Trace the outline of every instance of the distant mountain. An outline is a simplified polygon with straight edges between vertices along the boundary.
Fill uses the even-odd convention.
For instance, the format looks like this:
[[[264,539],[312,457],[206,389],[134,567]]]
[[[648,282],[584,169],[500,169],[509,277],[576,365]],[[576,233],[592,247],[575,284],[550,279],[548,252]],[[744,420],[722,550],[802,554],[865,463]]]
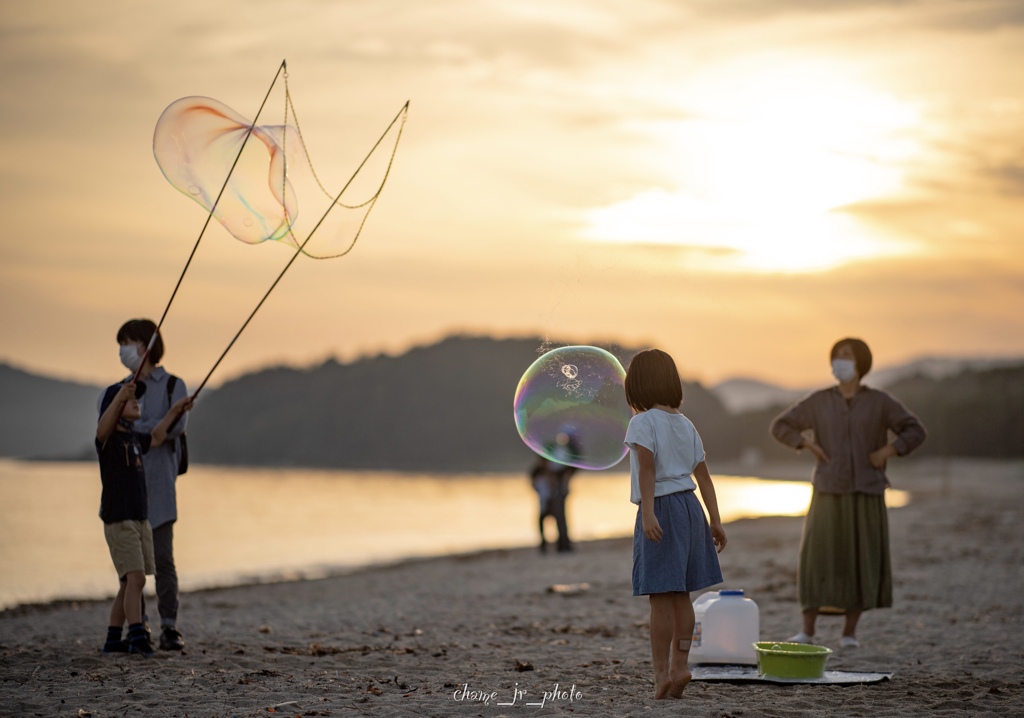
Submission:
[[[929,431],[929,439],[921,450],[922,455],[961,456],[980,456],[996,458],[1024,458],[1024,362],[1014,366],[1002,366],[980,370],[968,369],[954,375],[934,377],[921,374],[902,378],[887,388],[918,415]]]
[[[729,412],[735,414],[783,404],[789,404],[807,394],[809,390],[785,388],[755,379],[745,378],[733,378],[720,383],[711,388],[712,392],[718,397]]]
[[[889,387],[902,380],[914,377],[921,377],[939,380],[954,377],[967,371],[982,372],[989,370],[1024,365],[1024,358],[957,358],[923,357],[904,364],[872,370],[870,374],[871,384],[881,388]]]
[[[96,425],[98,396],[103,387],[43,377],[0,363],[0,394],[3,398],[4,409],[0,414],[0,456],[25,458],[42,457],[92,456],[92,443]]]
[[[197,463],[423,471],[523,471],[533,457],[515,430],[511,401],[521,376],[548,343],[535,338],[497,340],[485,337],[456,336],[394,356],[378,355],[343,364],[331,359],[313,368],[274,367],[251,373],[204,392],[190,420],[189,438],[192,460]],[[946,360],[928,360],[913,371],[872,372],[872,385],[880,385],[878,378],[896,377],[886,388],[920,416],[929,431],[929,439],[918,453],[994,457],[1024,457],[1024,365],[989,368],[961,367],[956,374],[946,374]],[[0,364],[0,394],[5,397],[0,436],[0,457],[91,459],[99,387],[41,377]],[[792,458],[792,452],[773,441],[767,431],[772,418],[807,391],[781,388],[742,378],[721,383],[712,391],[697,383],[685,382],[683,412],[696,423],[709,456],[714,460]],[[626,366],[637,350],[606,346]]]
[[[887,388],[904,379],[917,376],[935,379],[942,379],[955,376],[966,371],[981,371],[998,368],[1024,365],[1024,358],[956,358],[924,357],[899,365],[872,369],[866,381],[867,385],[879,388]],[[806,387],[796,388],[780,386],[756,379],[743,377],[728,379],[710,388],[732,414],[736,414],[781,405],[788,405],[820,387]]]
[[[393,357],[382,355],[344,364],[331,361],[310,369],[275,368],[240,377],[202,399],[191,420],[189,436],[196,460],[210,463],[307,466],[436,471],[525,470],[533,455],[518,436],[513,419],[513,397],[522,374],[539,356],[540,339],[505,339],[458,336]],[[715,396],[697,385],[687,385],[687,411],[723,417],[727,414]],[[636,350],[605,346],[626,365]]]
[[[189,433],[190,446],[197,461],[222,464],[316,466],[340,468],[462,471],[521,468],[529,464],[531,453],[518,437],[513,420],[512,401],[520,377],[538,356],[539,339],[497,340],[455,336],[430,346],[415,348],[400,356],[381,355],[344,364],[331,360],[310,369],[274,368],[239,377],[201,399],[192,417]]]

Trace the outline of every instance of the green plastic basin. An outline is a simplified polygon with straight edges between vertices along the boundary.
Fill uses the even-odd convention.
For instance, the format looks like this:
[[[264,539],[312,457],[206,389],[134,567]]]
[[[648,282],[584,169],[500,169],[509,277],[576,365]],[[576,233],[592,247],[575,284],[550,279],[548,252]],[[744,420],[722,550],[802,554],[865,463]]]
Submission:
[[[798,679],[819,678],[824,676],[826,662],[831,650],[822,646],[799,644],[795,643],[762,641],[753,643],[757,656],[759,673],[765,677]]]

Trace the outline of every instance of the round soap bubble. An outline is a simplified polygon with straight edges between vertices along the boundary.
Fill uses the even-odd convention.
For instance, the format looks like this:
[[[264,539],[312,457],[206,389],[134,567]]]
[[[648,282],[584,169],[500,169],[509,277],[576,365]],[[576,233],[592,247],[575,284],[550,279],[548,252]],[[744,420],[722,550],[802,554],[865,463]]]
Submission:
[[[605,350],[591,346],[566,346],[547,352],[535,361],[524,374],[516,390],[514,405],[516,426],[524,442],[537,453],[555,462],[586,469],[604,469],[613,466],[623,459],[627,452],[623,442],[631,414],[625,399],[624,385],[625,371],[617,358]]]

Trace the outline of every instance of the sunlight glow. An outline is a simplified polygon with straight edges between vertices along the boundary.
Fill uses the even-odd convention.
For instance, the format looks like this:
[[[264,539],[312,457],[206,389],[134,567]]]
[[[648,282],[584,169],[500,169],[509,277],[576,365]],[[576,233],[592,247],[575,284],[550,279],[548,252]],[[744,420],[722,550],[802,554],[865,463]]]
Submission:
[[[813,488],[811,482],[799,481],[769,481],[753,477],[728,476],[726,481],[716,481],[716,491],[724,522],[750,517],[771,516],[800,516],[805,514],[810,503]],[[885,493],[885,503],[888,508],[898,508],[909,504],[910,494],[905,491],[890,489]]]
[[[704,80],[688,90],[691,117],[683,120],[640,123],[632,129],[654,139],[664,152],[670,188],[652,188],[618,203],[588,211],[586,237],[598,241],[672,245],[698,250],[712,268],[746,271],[805,271],[831,267],[851,260],[907,252],[909,246],[875,234],[842,208],[855,203],[894,194],[902,189],[905,162],[917,151],[908,134],[919,120],[915,108],[816,68],[765,72],[748,71]]]

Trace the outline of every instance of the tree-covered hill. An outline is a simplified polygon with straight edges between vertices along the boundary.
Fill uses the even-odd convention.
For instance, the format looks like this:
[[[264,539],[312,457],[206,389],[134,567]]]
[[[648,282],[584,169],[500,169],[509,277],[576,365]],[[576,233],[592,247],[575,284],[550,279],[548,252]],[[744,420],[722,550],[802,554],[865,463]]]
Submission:
[[[512,399],[521,376],[548,344],[537,338],[497,339],[486,337],[455,336],[396,356],[378,355],[343,364],[332,360],[311,368],[276,367],[250,373],[203,393],[190,420],[189,440],[194,463],[426,471],[517,471],[531,463],[531,453],[515,431]],[[922,418],[930,437],[917,454],[1003,458],[1024,458],[1024,363],[988,369],[969,368],[957,374],[939,378],[922,375],[906,376],[886,388]],[[5,396],[0,457],[94,459],[92,444],[99,387],[55,380],[0,364],[0,393]],[[695,422],[712,461],[742,458],[787,459],[793,452],[770,439],[768,426],[784,405],[730,414],[716,394],[698,383],[685,382],[683,412]],[[626,365],[636,350],[605,345]]]

